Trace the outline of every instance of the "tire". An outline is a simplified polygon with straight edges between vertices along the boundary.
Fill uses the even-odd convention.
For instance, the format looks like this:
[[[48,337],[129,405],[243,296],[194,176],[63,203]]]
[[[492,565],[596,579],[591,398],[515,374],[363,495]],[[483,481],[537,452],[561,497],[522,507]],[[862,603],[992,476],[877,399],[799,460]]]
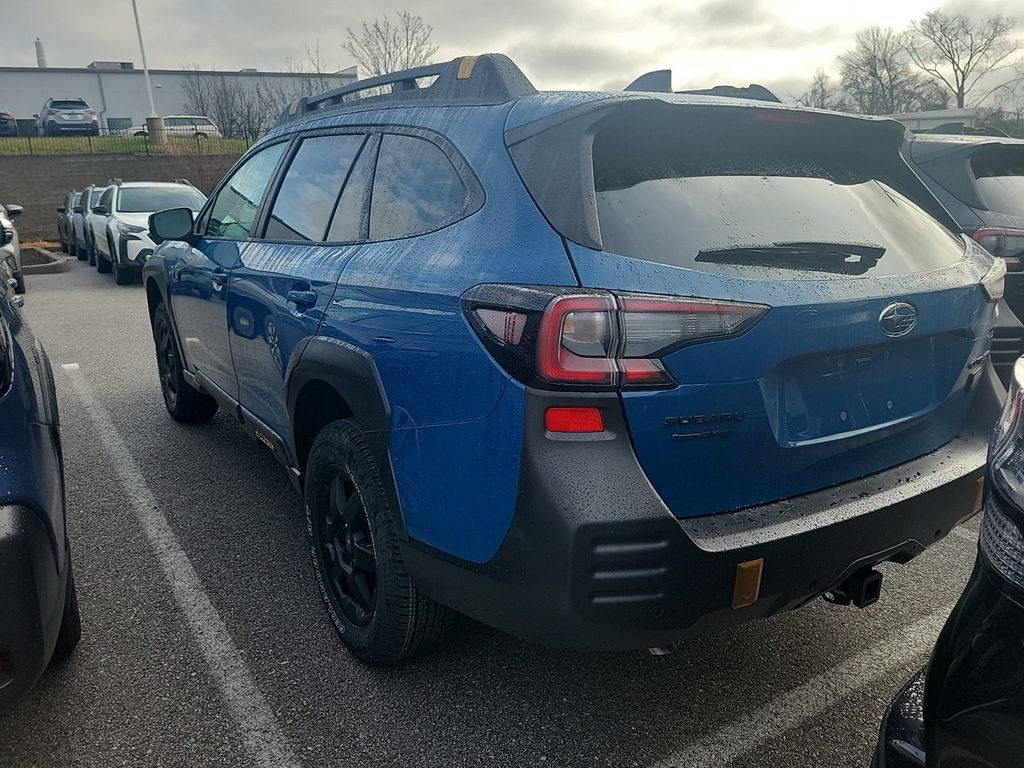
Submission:
[[[315,439],[307,465],[306,494],[307,531],[311,539],[311,556],[321,597],[340,639],[360,661],[375,665],[395,665],[430,650],[446,632],[456,613],[418,592],[403,564],[393,511],[389,507],[377,467],[365,437],[354,421],[342,420],[326,425]]]
[[[97,271],[101,274],[109,274],[112,270],[113,266],[111,261],[104,257],[101,252],[100,253],[96,247],[94,242],[91,250],[95,253],[95,259]]]
[[[79,642],[82,634],[81,619],[70,551],[68,551],[68,572],[66,596],[61,625],[54,650],[52,660],[59,662],[69,657]]]
[[[97,266],[97,262],[95,249],[86,235],[86,246],[85,246],[87,257],[88,264],[91,266]]]
[[[16,280],[14,290],[16,294],[24,294],[26,291],[26,287],[23,273],[15,273],[14,279]]]
[[[71,247],[71,254],[75,256],[80,261],[87,261],[87,255],[86,251],[78,246],[76,241],[72,240]]]
[[[218,409],[218,404],[215,399],[191,386],[184,378],[182,360],[173,329],[165,306],[162,302],[155,308],[153,320],[153,331],[161,389],[167,410],[173,419],[182,423],[193,423],[205,421],[212,417]]]
[[[60,239],[60,245],[62,253],[69,253],[70,249],[68,242],[64,239],[63,234]]]
[[[121,268],[115,260],[112,265],[115,282],[118,285],[130,285],[136,282],[136,274],[132,271]]]

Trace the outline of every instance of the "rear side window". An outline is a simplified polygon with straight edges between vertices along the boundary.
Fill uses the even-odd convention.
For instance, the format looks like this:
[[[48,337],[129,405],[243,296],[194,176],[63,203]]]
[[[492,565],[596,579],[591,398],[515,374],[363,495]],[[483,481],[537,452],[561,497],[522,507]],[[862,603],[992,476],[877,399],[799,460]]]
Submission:
[[[292,241],[322,241],[345,182],[364,140],[362,135],[347,134],[303,139],[288,169],[276,197],[265,232],[266,239]]]
[[[272,179],[279,160],[286,146],[287,142],[278,142],[249,157],[233,174],[218,192],[210,211],[205,232],[207,236],[234,239],[248,238],[251,233],[262,199]]]
[[[373,186],[370,216],[370,238],[374,240],[395,239],[433,231],[455,221],[469,206],[467,187],[446,155],[436,144],[421,138],[402,135],[385,135],[382,140]]]
[[[616,119],[599,132],[593,144],[593,167],[600,234],[605,250],[643,260],[675,266],[754,277],[794,278],[807,273],[890,275],[934,270],[954,264],[963,257],[964,243],[900,191],[897,173],[898,153],[870,155],[837,147],[831,133],[796,124],[734,120],[735,110],[719,109],[718,119],[691,120],[667,118],[643,123]]]
[[[333,242],[349,242],[363,239],[365,228],[365,205],[367,188],[372,178],[375,156],[372,144],[368,141],[350,172],[335,212],[327,239]]]
[[[101,205],[106,207],[108,214],[110,211],[114,192],[114,188],[108,188],[102,195],[96,205]]]
[[[971,158],[971,165],[975,176],[980,197],[988,210],[1009,215],[1024,217],[1024,146],[992,146],[980,150]]]

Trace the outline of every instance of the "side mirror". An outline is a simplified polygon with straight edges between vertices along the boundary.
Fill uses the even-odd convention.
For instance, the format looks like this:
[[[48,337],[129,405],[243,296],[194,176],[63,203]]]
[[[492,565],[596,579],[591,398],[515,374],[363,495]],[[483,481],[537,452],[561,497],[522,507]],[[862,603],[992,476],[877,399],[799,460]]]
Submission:
[[[158,245],[166,240],[187,240],[193,229],[194,223],[193,212],[188,208],[183,207],[164,210],[151,214],[148,220],[149,234],[154,243]]]
[[[5,226],[0,226],[0,247],[6,246],[13,240],[14,234],[12,229]]]
[[[13,204],[9,204],[5,206],[8,216],[13,219],[14,218],[21,215],[23,212],[23,207],[19,205]]]
[[[73,207],[72,212],[76,214],[80,214],[84,213],[84,209],[81,205],[77,205]]]
[[[38,119],[39,117],[39,115],[37,114],[33,114],[32,118]]]
[[[107,215],[107,210],[105,206],[101,205],[98,205],[92,208],[92,213],[98,215],[103,216]]]
[[[57,209],[56,209],[58,213],[66,213],[67,209],[64,205],[62,205],[57,207]]]

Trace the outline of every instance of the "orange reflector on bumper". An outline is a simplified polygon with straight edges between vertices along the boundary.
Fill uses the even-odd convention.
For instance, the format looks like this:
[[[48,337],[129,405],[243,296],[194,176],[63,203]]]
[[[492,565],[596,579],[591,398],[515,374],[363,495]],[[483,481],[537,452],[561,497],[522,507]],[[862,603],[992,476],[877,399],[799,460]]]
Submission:
[[[758,600],[759,596],[764,559],[760,558],[755,560],[739,563],[736,568],[736,573],[732,608],[737,609],[752,605]]]

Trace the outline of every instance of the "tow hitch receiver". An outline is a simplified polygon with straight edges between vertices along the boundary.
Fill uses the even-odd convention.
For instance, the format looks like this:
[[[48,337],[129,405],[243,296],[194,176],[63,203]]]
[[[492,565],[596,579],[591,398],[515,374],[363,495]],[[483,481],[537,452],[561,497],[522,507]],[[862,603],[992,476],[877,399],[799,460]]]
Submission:
[[[826,601],[838,605],[853,605],[859,608],[864,608],[878,601],[882,586],[882,574],[873,568],[862,568],[853,574],[837,587],[823,596]]]

